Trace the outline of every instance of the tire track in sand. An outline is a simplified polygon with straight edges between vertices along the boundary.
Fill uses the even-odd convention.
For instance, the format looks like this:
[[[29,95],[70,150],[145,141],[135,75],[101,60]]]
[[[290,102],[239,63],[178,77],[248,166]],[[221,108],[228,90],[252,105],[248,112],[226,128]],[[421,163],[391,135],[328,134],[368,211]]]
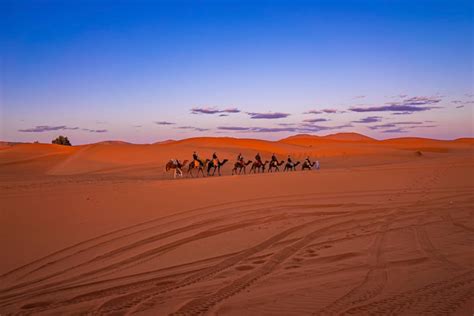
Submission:
[[[174,313],[171,315],[193,315],[200,314],[207,311],[212,307],[222,301],[236,294],[272,272],[286,260],[319,237],[324,233],[339,226],[354,223],[354,219],[351,219],[329,225],[311,232],[298,241],[284,248],[271,256],[267,262],[259,268],[235,280],[230,284],[218,290],[212,294],[198,298],[187,303]]]
[[[394,295],[385,299],[380,300],[349,309],[344,313],[356,315],[448,315],[456,311],[460,306],[473,297],[474,293],[474,272],[471,270],[453,278],[429,284],[423,287]]]

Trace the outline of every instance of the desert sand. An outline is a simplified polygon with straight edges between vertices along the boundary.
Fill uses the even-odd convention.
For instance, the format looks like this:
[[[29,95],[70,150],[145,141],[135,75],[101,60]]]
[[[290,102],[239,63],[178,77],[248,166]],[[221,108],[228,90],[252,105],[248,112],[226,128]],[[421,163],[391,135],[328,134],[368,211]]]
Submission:
[[[146,145],[111,142],[69,147],[46,144],[22,144],[0,143],[0,247],[2,254],[0,265],[0,314],[100,314],[189,315],[200,314],[241,315],[472,315],[474,290],[473,252],[474,230],[474,140],[469,138],[447,141],[413,138],[403,138],[380,141],[356,134],[338,134],[325,137],[299,135],[277,141],[225,138],[197,138]],[[235,158],[239,152],[252,161],[257,151],[268,161],[274,151],[281,160],[288,154],[300,162],[307,156],[320,161],[321,170],[238,175],[230,176]],[[228,158],[221,177],[172,179],[172,173],[163,171],[169,158],[190,159],[194,150],[207,159],[215,150],[221,159]]]

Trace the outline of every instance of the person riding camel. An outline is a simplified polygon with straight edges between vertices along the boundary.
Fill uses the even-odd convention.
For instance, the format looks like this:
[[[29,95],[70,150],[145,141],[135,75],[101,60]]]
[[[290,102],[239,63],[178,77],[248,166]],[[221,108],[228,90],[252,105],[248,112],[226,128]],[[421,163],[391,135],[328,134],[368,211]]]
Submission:
[[[237,162],[243,163],[244,162],[244,158],[240,152],[237,157]]]
[[[274,163],[272,162],[277,163],[278,163],[277,157],[276,157],[275,153],[273,153],[271,159],[271,163]]]
[[[306,164],[307,162],[308,166],[311,166],[311,162],[309,157],[310,156],[306,157],[305,162]]]
[[[212,156],[213,164],[215,166],[219,165],[218,164],[218,158],[215,152],[214,152]]]
[[[199,158],[196,152],[194,150],[193,155],[193,161],[196,167],[200,166],[198,165],[203,165],[203,163]]]
[[[287,158],[288,163],[293,164],[292,160],[289,154],[288,156],[288,160]]]
[[[262,166],[263,164],[261,160],[261,157],[259,153],[257,153],[257,155],[255,157],[256,161],[260,163]]]

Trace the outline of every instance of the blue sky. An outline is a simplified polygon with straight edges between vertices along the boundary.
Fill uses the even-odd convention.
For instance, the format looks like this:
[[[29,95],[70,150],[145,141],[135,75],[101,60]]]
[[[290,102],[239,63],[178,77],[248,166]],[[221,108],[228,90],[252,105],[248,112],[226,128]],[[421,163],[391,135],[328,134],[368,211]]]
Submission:
[[[473,135],[473,5],[472,1],[137,1],[4,1],[0,2],[0,112],[1,118],[0,139],[14,141],[49,141],[59,134],[68,135],[75,144],[114,139],[143,143],[196,136],[226,136],[277,139],[298,133],[323,134],[354,131],[378,138],[418,136],[448,139]]]

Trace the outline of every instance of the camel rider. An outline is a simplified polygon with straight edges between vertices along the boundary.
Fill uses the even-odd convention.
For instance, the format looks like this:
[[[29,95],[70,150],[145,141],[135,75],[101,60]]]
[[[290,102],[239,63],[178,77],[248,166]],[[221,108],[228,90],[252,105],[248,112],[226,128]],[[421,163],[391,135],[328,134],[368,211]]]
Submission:
[[[289,154],[288,156],[288,160],[287,158],[288,163],[293,164],[292,160]]]
[[[311,162],[309,157],[310,156],[306,157],[305,161],[308,166],[311,166]]]
[[[240,152],[237,157],[237,162],[243,163],[244,159],[244,158]]]
[[[196,152],[194,150],[193,155],[193,163],[194,161],[196,165],[196,161],[199,165],[203,165],[202,161],[199,158]]]
[[[261,162],[261,157],[259,153],[257,153],[257,155],[255,157],[256,161],[263,165],[262,160]]]
[[[271,162],[273,163],[277,163],[278,161],[276,156],[275,153],[273,153],[271,158]]]
[[[218,164],[218,158],[215,152],[214,152],[212,156],[213,162],[213,163],[216,167]]]

